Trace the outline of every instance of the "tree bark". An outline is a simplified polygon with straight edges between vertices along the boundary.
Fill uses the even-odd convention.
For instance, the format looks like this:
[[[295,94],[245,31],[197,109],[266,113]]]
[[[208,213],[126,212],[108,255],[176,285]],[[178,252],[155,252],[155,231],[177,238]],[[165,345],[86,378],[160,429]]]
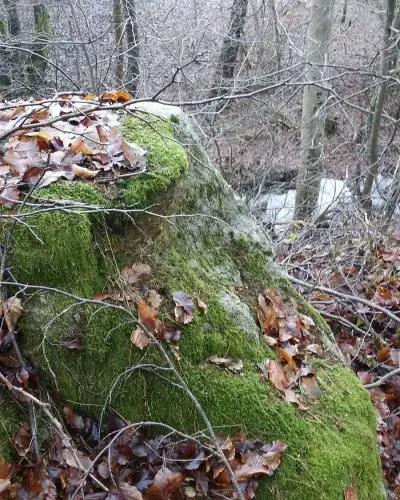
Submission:
[[[5,19],[1,21],[0,31],[2,36],[17,37],[20,35],[21,31],[20,23],[16,4],[16,0],[3,0],[4,10],[7,14]],[[0,77],[0,91],[4,92],[10,89],[13,79],[12,80],[13,66],[14,68],[12,53],[6,49],[1,49],[0,58],[1,56]],[[16,39],[12,41],[16,44]]]
[[[33,6],[34,12],[34,19],[36,36],[35,39],[35,44],[33,47],[33,53],[30,59],[31,63],[27,70],[27,76],[36,88],[43,81],[44,75],[47,67],[48,47],[46,40],[50,34],[51,29],[50,26],[50,16],[43,2]]]
[[[230,21],[227,33],[224,38],[218,65],[214,79],[214,84],[210,96],[215,97],[225,95],[229,93],[231,82],[234,76],[237,59],[242,40],[246,20],[248,5],[248,0],[234,0],[231,9]]]
[[[320,160],[323,146],[325,122],[325,106],[328,92],[322,88],[325,83],[308,85],[304,86],[301,137],[301,165],[297,179],[295,209],[295,219],[307,219],[311,217],[317,207],[321,176],[320,165]],[[311,9],[311,19],[309,27],[305,78],[307,82],[319,82],[325,77],[329,43],[330,43],[334,17],[335,4],[334,0],[312,0]]]
[[[134,96],[136,96],[138,92],[138,81],[140,73],[139,62],[139,58],[140,54],[139,49],[139,38],[135,4],[134,0],[125,0],[125,7],[127,18],[127,28],[126,32],[127,48],[127,67],[125,83],[126,89]]]
[[[386,78],[380,86],[377,97],[374,111],[369,139],[369,167],[367,171],[364,185],[362,191],[362,201],[366,208],[370,209],[371,203],[370,196],[373,183],[378,173],[379,167],[378,146],[379,148],[379,133],[388,87],[388,81]],[[381,73],[383,77],[387,76],[395,66],[397,60],[398,50],[395,40],[400,26],[400,13],[395,11],[398,9],[397,0],[387,0],[384,45],[381,62]]]
[[[124,69],[123,39],[123,12],[121,0],[113,0],[113,21],[114,43],[114,48],[116,52],[115,65],[115,82],[117,87],[121,87],[123,83]]]
[[[274,49],[276,61],[276,70],[279,71],[281,70],[281,44],[280,35],[278,27],[278,18],[276,8],[276,0],[268,0],[268,6],[270,21],[273,30],[274,44]]]

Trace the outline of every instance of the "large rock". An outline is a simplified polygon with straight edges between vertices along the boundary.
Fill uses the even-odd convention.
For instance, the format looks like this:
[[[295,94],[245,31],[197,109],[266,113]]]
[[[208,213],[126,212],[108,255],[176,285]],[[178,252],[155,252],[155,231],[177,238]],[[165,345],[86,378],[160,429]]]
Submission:
[[[63,211],[49,211],[29,219],[31,228],[18,225],[11,258],[14,274],[19,281],[56,288],[84,297],[119,286],[121,268],[136,263],[146,263],[152,268],[151,285],[164,296],[163,314],[168,317],[173,309],[172,291],[181,290],[201,298],[208,306],[207,314],[197,313],[192,323],[183,328],[176,365],[215,427],[226,433],[246,432],[250,437],[271,441],[279,438],[289,444],[277,475],[262,482],[257,498],[308,499],[341,499],[346,486],[352,485],[357,488],[360,500],[384,498],[375,431],[376,420],[368,395],[352,372],[342,364],[340,355],[328,326],[280,274],[273,262],[270,241],[206,157],[185,115],[177,109],[147,103],[140,114],[122,116],[124,136],[146,149],[149,155],[149,172],[116,187],[97,187],[91,184],[60,182],[39,192],[39,198],[70,200],[114,209],[107,214],[67,213]],[[204,428],[204,424],[183,392],[151,372],[132,369],[137,363],[161,363],[156,348],[140,351],[131,344],[132,319],[120,311],[77,302],[72,298],[50,290],[28,294],[20,327],[26,354],[38,368],[42,379],[58,405],[76,404],[79,412],[101,418],[112,408],[131,421],[160,421],[190,433]],[[316,371],[323,394],[304,411],[284,402],[272,384],[261,381],[257,363],[277,355],[260,339],[255,314],[257,296],[268,287],[276,288],[285,298],[295,298],[301,311],[313,317],[326,359],[309,359]],[[0,453],[9,454],[9,436],[19,417],[8,405],[1,405]],[[233,375],[205,362],[212,355],[240,358],[244,363],[243,374]],[[70,351],[62,340],[82,336],[84,351]],[[133,205],[139,210],[126,217],[115,209]]]

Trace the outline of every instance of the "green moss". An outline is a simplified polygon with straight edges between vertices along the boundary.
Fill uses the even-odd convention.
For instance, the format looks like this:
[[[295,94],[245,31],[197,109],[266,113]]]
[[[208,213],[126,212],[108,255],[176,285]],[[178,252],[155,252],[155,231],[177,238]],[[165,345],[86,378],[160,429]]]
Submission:
[[[122,133],[127,140],[133,142],[146,149],[148,156],[148,172],[134,178],[126,183],[124,202],[129,205],[136,205],[144,206],[154,201],[155,197],[164,192],[180,177],[187,171],[188,165],[187,155],[183,147],[174,140],[174,130],[171,124],[160,119],[149,118],[146,114],[135,117],[125,117],[122,126]]]
[[[12,439],[19,427],[20,422],[23,420],[22,416],[22,412],[19,412],[11,398],[4,388],[0,388],[0,460],[10,460],[15,459],[15,454],[13,451],[13,443]]]
[[[288,443],[289,449],[276,476],[262,483],[258,498],[321,499],[340,499],[345,487],[350,484],[357,487],[360,499],[383,498],[380,488],[381,480],[375,441],[375,419],[367,394],[348,369],[319,363],[318,374],[323,396],[316,402],[311,404],[308,412],[301,412],[283,401],[277,391],[268,383],[261,382],[256,363],[269,356],[268,348],[246,342],[245,337],[224,315],[218,306],[210,302],[208,314],[203,320],[198,315],[192,324],[184,329],[180,345],[181,359],[179,369],[207,414],[214,427],[224,433],[245,432],[251,437],[268,441],[282,439]],[[45,352],[60,388],[61,401],[77,401],[81,412],[99,416],[108,394],[120,374],[137,363],[162,363],[154,348],[143,353],[131,346],[129,338],[132,325],[126,324],[127,317],[115,311],[100,311],[95,314],[93,309],[80,307],[73,315],[69,314],[51,327],[46,337]],[[188,398],[179,390],[170,386],[154,375],[142,372],[133,372],[131,376],[120,378],[113,393],[111,406],[131,421],[148,420],[164,422],[190,434],[204,428]],[[244,375],[233,375],[208,365],[204,359],[213,354],[239,357],[245,360]],[[59,341],[65,335],[81,331],[83,323],[87,325],[83,353],[75,353],[62,346]],[[46,367],[46,361],[42,350],[36,347],[43,337],[31,327],[32,337],[29,342],[39,366]],[[51,316],[68,307],[68,300],[53,298],[53,306],[59,301]],[[46,370],[43,379],[54,386],[51,374]]]
[[[37,192],[37,197],[40,199],[63,200],[70,200],[78,202],[101,206],[104,205],[104,199],[102,194],[94,184],[85,183],[80,181],[68,181],[60,180],[45,188],[41,189]]]
[[[56,287],[88,297],[102,286],[99,277],[99,271],[93,246],[91,224],[87,216],[83,215],[68,214],[60,212],[48,212],[29,218],[29,225],[18,225],[15,230],[10,260],[13,273],[19,282]],[[3,227],[4,232],[8,229]]]

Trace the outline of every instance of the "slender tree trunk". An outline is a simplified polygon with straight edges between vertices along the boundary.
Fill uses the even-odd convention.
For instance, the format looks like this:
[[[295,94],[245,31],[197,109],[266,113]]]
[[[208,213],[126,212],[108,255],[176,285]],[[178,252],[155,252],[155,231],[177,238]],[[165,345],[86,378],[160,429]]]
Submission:
[[[121,0],[113,0],[113,21],[114,43],[114,47],[116,52],[115,65],[115,82],[117,87],[121,87],[123,85],[124,67],[123,40],[123,11],[122,4]]]
[[[347,14],[348,4],[348,0],[344,0],[343,5],[342,15],[341,19],[341,23],[344,24],[346,22]]]
[[[311,217],[317,206],[321,179],[320,162],[324,138],[325,118],[325,106],[328,92],[322,88],[321,85],[315,84],[305,85],[303,93],[303,103],[301,137],[301,165],[297,179],[297,188],[295,206],[295,218],[306,219]],[[312,0],[311,9],[311,18],[308,36],[307,59],[305,78],[308,82],[318,82],[325,77],[328,49],[331,38],[334,16],[335,4],[334,0]]]
[[[387,226],[389,224],[395,212],[398,202],[400,198],[400,158],[397,162],[396,168],[393,177],[393,181],[389,195],[386,203],[384,215],[384,221]]]
[[[228,94],[230,90],[230,85],[234,76],[235,69],[239,51],[242,42],[242,38],[244,31],[248,6],[248,0],[233,0],[231,11],[229,27],[227,33],[224,38],[219,60],[218,67],[214,79],[214,85],[210,95],[214,97]]]
[[[138,91],[138,81],[140,73],[139,62],[139,39],[138,28],[135,5],[135,0],[125,0],[125,6],[127,18],[128,18],[126,35],[127,45],[127,67],[125,83],[126,89],[134,96],[136,96]]]
[[[17,8],[17,0],[3,0],[4,5],[6,10],[8,14],[8,33],[12,36],[16,36],[20,35],[21,31],[20,23]]]
[[[21,31],[20,23],[17,8],[16,0],[3,0],[4,10],[6,13],[6,17],[0,21],[0,29],[1,35],[15,38],[19,36]],[[1,49],[0,54],[1,61],[0,66],[0,91],[4,92],[10,90],[13,80],[12,76],[21,72],[17,70],[16,59],[13,55],[12,51],[5,49]],[[16,39],[11,41],[16,45],[17,41]],[[18,64],[19,68],[21,68],[21,64]]]
[[[32,49],[34,53],[30,59],[31,63],[27,70],[27,76],[29,80],[36,87],[40,86],[43,80],[47,66],[48,50],[48,46],[46,41],[49,37],[51,31],[50,24],[50,17],[46,8],[42,2],[33,6],[36,37],[35,38],[35,44]]]
[[[379,88],[374,111],[369,139],[369,166],[362,191],[362,201],[367,208],[370,208],[370,196],[373,183],[378,173],[379,167],[379,134],[383,111],[387,95],[388,85],[388,81],[384,80]],[[387,0],[386,23],[385,27],[384,48],[382,52],[381,67],[381,72],[382,76],[386,76],[394,67],[397,61],[398,49],[395,41],[398,34],[398,28],[400,25],[400,13],[396,13],[396,6],[397,0]]]
[[[275,55],[276,61],[276,67],[277,71],[281,71],[281,44],[280,35],[278,27],[278,18],[276,8],[276,0],[268,0],[268,6],[270,21],[273,30],[274,46]]]

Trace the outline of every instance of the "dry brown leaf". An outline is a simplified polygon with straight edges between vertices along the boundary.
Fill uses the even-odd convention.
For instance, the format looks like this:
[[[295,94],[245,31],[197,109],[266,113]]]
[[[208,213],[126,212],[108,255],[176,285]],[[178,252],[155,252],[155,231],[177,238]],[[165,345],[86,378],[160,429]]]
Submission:
[[[268,377],[271,382],[279,391],[284,392],[287,388],[289,384],[285,373],[280,363],[274,360],[270,360],[266,363],[268,363]]]
[[[231,358],[225,358],[216,356],[212,356],[207,359],[208,362],[216,365],[220,367],[236,373],[240,372],[243,368],[243,361],[239,359]]]
[[[92,179],[96,177],[99,172],[98,170],[90,170],[86,167],[82,167],[76,164],[71,165],[74,175],[77,177],[85,179]]]
[[[69,149],[69,153],[73,154],[82,153],[83,155],[90,156],[94,155],[96,153],[90,148],[89,148],[82,138],[78,138],[70,147]]]
[[[289,403],[295,404],[300,410],[307,410],[307,406],[302,402],[300,398],[294,391],[290,389],[286,389],[283,394],[284,398],[285,401]]]
[[[354,486],[350,485],[346,487],[344,493],[344,499],[347,500],[358,500],[358,494],[357,490]]]
[[[247,456],[246,462],[238,467],[235,472],[235,477],[238,482],[245,482],[252,478],[270,475],[269,468],[264,466],[263,461],[263,456],[256,453],[249,452]]]
[[[160,322],[157,316],[157,311],[148,305],[141,297],[138,301],[138,318],[141,325],[147,330],[151,333],[155,333],[156,331],[160,330]]]
[[[122,495],[124,500],[143,500],[143,496],[142,494],[136,487],[125,482],[122,482],[118,484],[118,490]]]
[[[131,99],[132,101],[132,96],[127,92],[122,90],[119,90],[115,92],[115,97],[116,95],[117,102],[124,102],[122,103],[129,102]]]
[[[11,484],[10,479],[4,479],[0,478],[0,494],[4,493],[5,492],[10,488]]]
[[[31,444],[32,440],[32,436],[30,427],[27,422],[23,422],[15,434],[13,438],[13,443],[16,450],[19,456],[24,457],[29,451]]]
[[[132,332],[131,336],[131,340],[132,344],[139,348],[141,350],[142,350],[147,347],[150,343],[151,342],[151,338],[146,334],[140,326],[139,326]]]
[[[170,498],[172,494],[178,490],[182,484],[183,480],[183,475],[180,473],[175,473],[171,472],[168,468],[164,467],[157,471],[157,473],[154,479],[154,484],[148,489],[144,493],[146,498],[150,498],[156,500],[166,500]]]
[[[151,273],[151,269],[149,265],[141,263],[140,263],[130,266],[132,267],[127,267],[122,270],[121,274],[123,278],[127,283],[131,284],[135,284],[142,280],[144,277],[148,277]]]
[[[149,304],[153,309],[158,310],[162,302],[162,298],[160,294],[155,290],[154,289],[150,289],[147,296],[147,300]]]
[[[20,317],[22,316],[23,310],[21,299],[15,296],[8,299],[2,306],[2,310],[3,314],[8,330],[11,332],[15,331],[16,326]]]
[[[176,305],[174,311],[176,320],[182,324],[187,324],[191,323],[193,319],[194,307],[194,303],[192,298],[184,292],[178,291],[173,293],[173,299]]]
[[[299,386],[302,393],[306,398],[311,399],[318,399],[321,395],[321,390],[318,384],[317,379],[315,375],[312,374],[307,376],[300,378],[299,382]]]
[[[206,314],[207,312],[208,307],[206,303],[201,299],[198,297],[196,297],[197,302],[199,309],[203,312],[201,313]]]

